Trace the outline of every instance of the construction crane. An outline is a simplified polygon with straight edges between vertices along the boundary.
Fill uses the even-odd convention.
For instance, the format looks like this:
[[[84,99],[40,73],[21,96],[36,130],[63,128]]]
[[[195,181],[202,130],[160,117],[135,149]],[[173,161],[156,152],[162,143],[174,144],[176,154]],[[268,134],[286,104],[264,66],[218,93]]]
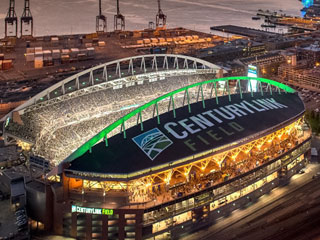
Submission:
[[[160,0],[158,0],[158,12],[156,16],[156,27],[165,27],[166,25],[166,21],[167,17],[163,12],[161,8]]]
[[[117,13],[114,17],[114,29],[115,31],[120,30],[122,31],[125,30],[125,18],[120,12],[119,4],[119,0],[117,0]]]
[[[30,9],[30,0],[25,0],[24,5],[24,9],[21,18],[21,22],[20,29],[21,37],[26,36],[32,36],[33,34],[33,18]]]
[[[15,12],[15,0],[9,0],[9,7],[7,15],[5,19],[5,37],[17,37],[18,29],[18,23],[17,16]],[[9,31],[9,25],[11,26]]]
[[[102,0],[99,0],[99,14],[100,15],[96,16],[96,32],[106,32],[107,28],[107,20],[106,16],[102,14],[101,1]]]

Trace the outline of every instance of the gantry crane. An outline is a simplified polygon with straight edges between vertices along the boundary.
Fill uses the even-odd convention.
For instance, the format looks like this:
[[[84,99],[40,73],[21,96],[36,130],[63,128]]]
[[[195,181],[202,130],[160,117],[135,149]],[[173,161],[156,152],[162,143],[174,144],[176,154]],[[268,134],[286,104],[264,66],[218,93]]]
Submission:
[[[96,18],[96,32],[106,32],[107,28],[107,20],[106,16],[102,14],[101,1],[102,0],[99,0],[99,14]]]
[[[114,29],[115,31],[120,30],[122,31],[125,30],[125,18],[120,12],[119,4],[119,0],[117,0],[117,13],[114,17]]]
[[[21,37],[26,36],[32,36],[33,34],[33,18],[30,9],[30,0],[25,0],[24,3],[24,9],[21,17],[20,28]]]
[[[167,17],[163,12],[161,8],[160,0],[158,0],[158,12],[156,16],[156,27],[165,27],[166,25],[166,21]]]
[[[17,37],[18,29],[18,23],[17,16],[15,12],[15,0],[9,0],[9,7],[7,15],[5,19],[5,37]],[[11,28],[9,30],[9,26],[10,24]]]

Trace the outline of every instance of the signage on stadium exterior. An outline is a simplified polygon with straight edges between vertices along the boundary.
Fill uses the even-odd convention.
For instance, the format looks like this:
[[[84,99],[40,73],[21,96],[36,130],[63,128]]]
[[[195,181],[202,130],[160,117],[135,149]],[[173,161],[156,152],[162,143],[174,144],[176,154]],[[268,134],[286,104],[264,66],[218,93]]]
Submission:
[[[174,138],[179,139],[184,139],[191,135],[213,126],[216,124],[220,124],[224,122],[224,120],[233,120],[239,117],[245,116],[249,114],[253,114],[274,109],[288,108],[288,106],[277,102],[272,98],[268,98],[264,99],[252,100],[250,104],[248,101],[242,101],[241,103],[231,104],[220,108],[207,111],[201,113],[182,120],[178,121],[178,123],[174,122],[169,122],[164,125],[164,127]],[[229,125],[235,129],[237,128],[241,129],[241,126],[234,122],[230,122]],[[184,131],[178,131],[174,129],[178,126],[184,127]],[[225,132],[227,135],[229,133]]]
[[[77,213],[93,214],[100,215],[113,215],[113,211],[112,209],[96,208],[82,207],[74,205],[73,204],[71,209],[73,214],[74,212]]]
[[[163,151],[173,143],[168,137],[157,128],[154,128],[133,138],[132,139],[147,156],[152,160],[153,160]]]
[[[255,114],[266,111],[276,109],[288,108],[289,107],[276,101],[272,98],[265,98],[263,99],[258,99],[250,101],[245,100],[239,103],[232,104],[206,111],[201,113],[181,120],[177,122],[168,122],[163,126],[171,136],[180,140],[184,140],[185,145],[195,153],[198,145],[210,145],[212,141],[220,141],[225,136],[231,136],[246,129],[235,121],[229,121],[225,127],[217,126],[216,131],[212,129],[206,131],[202,133],[203,130],[221,124],[225,121],[232,120],[251,114]],[[196,134],[196,138],[193,138],[188,139],[189,136]],[[195,141],[195,139],[199,140]]]
[[[261,99],[247,100],[213,109],[207,109],[203,112],[175,122],[168,122],[163,125],[163,127],[169,135],[166,136],[163,132],[156,128],[150,130],[132,138],[132,139],[147,156],[153,161],[157,156],[171,145],[173,144],[169,137],[170,136],[178,140],[183,140],[183,142],[188,148],[194,152],[198,151],[198,147],[202,145],[208,145],[221,140],[226,136],[231,136],[246,129],[236,121],[237,118],[270,110],[288,108],[288,106],[278,102],[273,98],[263,98]],[[224,122],[228,122],[226,124],[222,125]],[[215,126],[215,130],[211,128]],[[190,136],[195,135],[195,138]]]

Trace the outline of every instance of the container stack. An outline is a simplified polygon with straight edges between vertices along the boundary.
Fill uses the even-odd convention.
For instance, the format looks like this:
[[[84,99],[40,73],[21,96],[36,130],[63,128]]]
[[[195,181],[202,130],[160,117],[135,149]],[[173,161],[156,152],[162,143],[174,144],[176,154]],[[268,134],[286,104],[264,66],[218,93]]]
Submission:
[[[2,70],[8,70],[13,67],[11,66],[13,65],[12,62],[12,60],[1,60],[2,62]]]
[[[58,49],[54,50],[52,50],[52,57],[54,61],[60,60],[61,56],[60,50]]]
[[[41,68],[44,66],[50,66],[56,64],[64,63],[68,63],[71,61],[82,61],[95,58],[95,48],[90,47],[83,49],[76,48],[66,49],[43,50],[42,47],[36,47],[34,48],[27,48],[25,55],[26,62],[34,63],[34,68]],[[106,42],[102,41],[99,46],[103,46]],[[1,59],[1,54],[0,57]]]
[[[35,56],[34,63],[34,68],[39,69],[39,68],[43,68],[43,57],[37,56],[36,58]]]
[[[90,59],[94,58],[95,54],[95,50],[92,46],[91,48],[87,48],[87,54],[89,59]]]
[[[71,48],[70,55],[70,60],[74,61],[77,60],[78,55],[80,52],[78,48]]]
[[[43,52],[43,65],[46,66],[51,66],[53,65],[53,61],[52,52],[51,50],[46,50],[44,51]]]
[[[140,47],[162,47],[173,44],[177,45],[198,44],[203,44],[210,43],[212,42],[212,38],[208,37],[201,38],[200,39],[198,35],[189,35],[185,36],[165,37],[137,39],[136,44],[138,45],[133,45],[131,46]],[[164,37],[167,34],[163,34]]]
[[[57,37],[51,37],[51,42],[52,46],[58,47],[57,46],[59,45],[59,38]]]
[[[99,47],[105,47],[106,45],[105,41],[99,41],[98,44]]]

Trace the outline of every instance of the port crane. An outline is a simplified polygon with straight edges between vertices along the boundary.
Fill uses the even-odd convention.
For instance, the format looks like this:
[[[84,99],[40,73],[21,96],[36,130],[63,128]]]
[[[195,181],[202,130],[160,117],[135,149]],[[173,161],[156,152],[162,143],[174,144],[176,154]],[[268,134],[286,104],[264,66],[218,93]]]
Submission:
[[[114,15],[114,29],[115,31],[120,30],[122,31],[125,30],[125,18],[120,12],[119,4],[119,0],[117,0],[117,13],[118,14]]]
[[[158,12],[156,16],[156,27],[165,27],[166,25],[166,21],[167,17],[163,12],[161,8],[161,5],[160,0],[158,0]]]
[[[107,30],[107,20],[106,16],[102,14],[101,0],[99,0],[99,14],[100,15],[96,16],[96,32],[106,32]]]
[[[15,10],[15,0],[9,0],[9,7],[8,12],[5,18],[5,37],[17,37],[18,29],[18,23],[17,16]]]
[[[24,9],[21,18],[20,29],[21,37],[26,36],[32,36],[33,34],[33,18],[30,9],[30,0],[25,0],[24,3]]]

